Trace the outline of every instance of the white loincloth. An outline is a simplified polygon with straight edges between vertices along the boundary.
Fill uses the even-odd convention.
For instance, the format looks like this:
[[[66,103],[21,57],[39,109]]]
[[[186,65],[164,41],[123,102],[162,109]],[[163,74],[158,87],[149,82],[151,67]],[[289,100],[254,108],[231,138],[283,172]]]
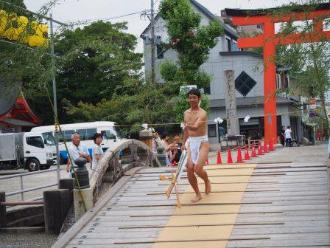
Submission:
[[[206,142],[208,142],[208,137],[206,134],[205,136],[191,137],[189,137],[187,141],[189,149],[190,149],[191,159],[194,165],[196,165],[198,160],[200,151],[200,147],[201,143]]]

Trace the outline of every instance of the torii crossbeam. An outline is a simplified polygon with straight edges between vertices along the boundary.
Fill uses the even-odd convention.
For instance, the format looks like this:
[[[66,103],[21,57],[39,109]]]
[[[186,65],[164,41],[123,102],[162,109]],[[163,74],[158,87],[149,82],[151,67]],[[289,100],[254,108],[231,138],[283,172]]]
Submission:
[[[276,45],[283,45],[316,42],[324,40],[330,40],[330,31],[324,30],[323,21],[330,17],[330,2],[313,6],[309,5],[303,5],[293,8],[288,12],[282,13],[281,8],[249,10],[231,9],[225,9],[227,16],[232,17],[233,24],[237,26],[258,25],[263,25],[263,33],[254,37],[244,38],[238,38],[238,48],[254,48],[263,47],[264,69],[264,128],[265,142],[269,143],[270,141],[277,142],[276,86],[276,67],[275,63]],[[308,20],[313,21],[313,27],[310,33],[295,33],[284,36],[284,34],[275,34],[275,23],[299,21],[303,21]],[[279,14],[275,15],[277,11]]]

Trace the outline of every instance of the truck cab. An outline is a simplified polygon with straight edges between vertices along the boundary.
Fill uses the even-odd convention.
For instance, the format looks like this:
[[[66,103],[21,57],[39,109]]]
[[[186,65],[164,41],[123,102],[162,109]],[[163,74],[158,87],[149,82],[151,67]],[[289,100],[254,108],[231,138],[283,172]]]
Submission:
[[[41,169],[48,169],[52,165],[56,163],[56,154],[55,141],[51,133],[46,133],[28,132],[24,134],[23,143],[24,163],[24,167],[30,171],[35,171]]]

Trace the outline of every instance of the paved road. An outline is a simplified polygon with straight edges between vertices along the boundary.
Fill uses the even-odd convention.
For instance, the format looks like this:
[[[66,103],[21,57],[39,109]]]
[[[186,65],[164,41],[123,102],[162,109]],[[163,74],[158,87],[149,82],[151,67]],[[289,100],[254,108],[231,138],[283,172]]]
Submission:
[[[44,185],[55,184],[57,183],[57,172],[53,171],[43,170],[43,174],[38,174],[23,176],[23,183],[24,189],[39,187]],[[7,193],[21,190],[20,189],[20,177],[18,177],[7,179],[3,179],[7,176],[3,174],[0,178],[0,190]],[[43,196],[42,193],[45,189],[40,189],[40,190],[24,193],[24,200],[27,200]],[[61,178],[65,178],[68,177],[68,173],[66,173],[64,164],[61,167]],[[16,195],[7,197],[7,200],[21,200],[21,195],[20,194]],[[18,172],[17,175],[23,175],[28,171],[18,170],[19,171],[12,170],[12,172]],[[56,169],[56,166],[52,166],[51,169]],[[56,188],[56,186],[47,188],[48,189]],[[11,172],[8,170],[6,170],[6,173]]]

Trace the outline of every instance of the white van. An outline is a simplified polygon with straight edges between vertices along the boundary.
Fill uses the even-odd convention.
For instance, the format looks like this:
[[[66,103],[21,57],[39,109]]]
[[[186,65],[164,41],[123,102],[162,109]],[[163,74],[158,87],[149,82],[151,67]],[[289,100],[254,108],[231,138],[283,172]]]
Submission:
[[[71,144],[71,135],[76,132],[80,134],[81,144],[86,146],[91,156],[94,143],[93,138],[96,133],[101,133],[103,137],[103,141],[101,145],[104,151],[113,146],[120,138],[119,134],[115,127],[115,123],[108,121],[101,121],[97,122],[91,122],[68,124],[64,124],[60,125],[63,134],[59,134],[59,147],[60,157],[61,163],[66,163],[68,156],[67,152],[65,148],[64,142],[65,140],[68,146],[72,145]],[[43,126],[35,127],[30,131],[34,132],[47,133],[51,132],[54,136],[55,128],[53,124],[49,126]]]
[[[24,133],[0,133],[0,168],[24,168],[30,171],[35,171],[41,169],[48,169],[52,165],[56,163],[56,150],[54,138],[51,133],[28,132]]]

